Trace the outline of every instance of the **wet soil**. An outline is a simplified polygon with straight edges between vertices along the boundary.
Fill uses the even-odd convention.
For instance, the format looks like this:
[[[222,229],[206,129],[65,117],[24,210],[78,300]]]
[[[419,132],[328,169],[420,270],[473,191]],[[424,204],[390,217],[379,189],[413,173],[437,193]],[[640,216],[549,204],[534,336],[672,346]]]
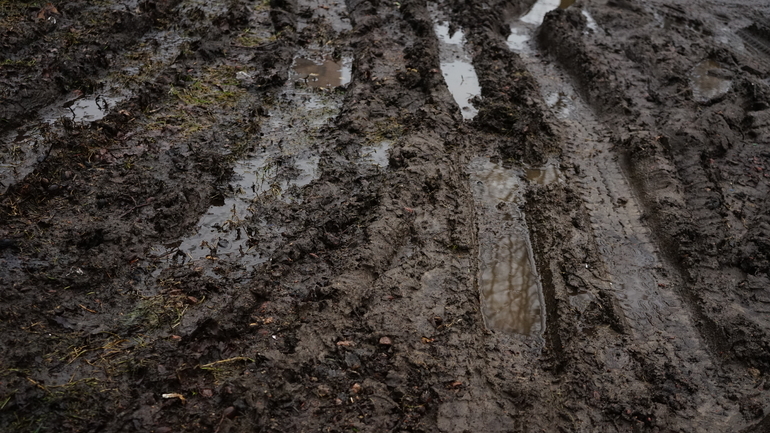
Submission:
[[[37,2],[0,1],[0,430],[14,432],[430,431],[435,432],[766,432],[770,427],[770,107],[770,7],[750,0],[694,2],[412,0],[403,2],[292,0],[130,0]]]

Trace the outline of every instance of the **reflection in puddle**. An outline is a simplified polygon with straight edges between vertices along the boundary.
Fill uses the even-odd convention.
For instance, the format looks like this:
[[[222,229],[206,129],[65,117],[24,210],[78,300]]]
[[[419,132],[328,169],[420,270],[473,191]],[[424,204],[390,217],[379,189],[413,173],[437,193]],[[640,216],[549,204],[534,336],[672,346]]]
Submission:
[[[558,8],[565,9],[575,3],[575,0],[538,0],[525,15],[520,18],[521,21],[529,24],[540,25],[543,21],[546,14],[551,11]]]
[[[527,49],[527,45],[530,40],[532,36],[532,32],[528,29],[517,26],[511,25],[511,32],[507,39],[507,43],[510,49],[517,52],[523,51]]]
[[[506,169],[483,159],[475,159],[469,167],[475,199],[482,213],[479,232],[480,262],[479,282],[483,313],[488,327],[496,330],[527,335],[541,334],[545,328],[542,288],[537,274],[524,216],[517,204],[522,200],[523,188],[519,172]]]
[[[363,161],[376,165],[382,168],[385,168],[389,166],[389,159],[388,152],[391,146],[392,142],[388,140],[383,140],[376,145],[368,146],[363,146],[361,152]]]
[[[43,115],[43,120],[50,124],[63,117],[68,118],[77,123],[82,122],[91,122],[99,120],[105,117],[114,106],[125,99],[121,97],[107,97],[100,95],[94,97],[82,98],[67,102]]]
[[[574,103],[569,95],[563,91],[556,92],[547,94],[544,98],[547,106],[551,108],[557,118],[562,119],[568,118],[574,109]]]
[[[114,98],[98,96],[92,99],[88,98],[79,99],[72,104],[69,108],[71,110],[73,117],[73,121],[77,122],[88,121],[94,121],[99,120],[105,117],[111,107],[122,100],[122,98]]]
[[[729,78],[729,72],[721,68],[719,63],[710,59],[706,59],[697,65],[693,70],[691,76],[691,87],[693,94],[693,99],[697,102],[705,103],[724,95],[731,89],[732,82]]]
[[[460,107],[464,119],[472,119],[479,112],[470,101],[475,97],[481,94],[481,90],[477,75],[469,57],[464,48],[463,43],[464,35],[462,31],[458,29],[451,36],[448,24],[442,24],[434,25],[434,30],[440,41],[439,45],[441,62],[441,71],[447,85],[456,102]]]
[[[448,23],[439,23],[435,25],[434,29],[440,41],[446,44],[461,46],[463,40],[464,34],[460,29],[455,29],[455,32],[450,35],[450,31]]]
[[[293,69],[296,74],[307,83],[310,87],[334,87],[343,86],[349,83],[351,78],[351,59],[344,59],[340,62],[336,62],[331,60],[325,60],[320,63],[304,58],[296,58]]]
[[[465,119],[472,119],[479,112],[471,103],[471,99],[480,94],[480,88],[474,67],[469,62],[463,61],[453,61],[455,62],[441,63],[441,69],[447,85],[455,100],[462,109],[462,114]]]
[[[508,43],[508,48],[514,51],[522,51],[527,49],[527,44],[532,38],[532,32],[526,29],[520,28],[522,27],[511,26],[511,33],[508,37],[507,41]]]
[[[550,164],[540,168],[530,168],[526,169],[526,177],[528,181],[540,185],[547,185],[559,180],[559,171],[555,164]]]

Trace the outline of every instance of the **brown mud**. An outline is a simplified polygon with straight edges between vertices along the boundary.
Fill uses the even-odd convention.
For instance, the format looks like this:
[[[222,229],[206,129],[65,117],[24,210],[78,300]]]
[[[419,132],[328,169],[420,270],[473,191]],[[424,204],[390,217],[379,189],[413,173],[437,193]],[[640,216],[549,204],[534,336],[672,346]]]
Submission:
[[[766,432],[770,426],[770,91],[770,7],[748,0],[701,2],[408,0],[403,2],[295,0],[130,0],[37,2],[0,0],[0,430],[14,432],[428,431],[433,432]]]

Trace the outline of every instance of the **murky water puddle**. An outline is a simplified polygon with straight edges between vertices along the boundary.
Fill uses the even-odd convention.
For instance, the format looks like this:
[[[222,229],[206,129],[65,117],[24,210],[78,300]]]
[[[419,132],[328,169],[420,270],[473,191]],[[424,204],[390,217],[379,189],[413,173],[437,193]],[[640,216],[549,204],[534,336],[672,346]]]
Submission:
[[[527,13],[520,18],[521,21],[525,23],[536,25],[536,26],[541,24],[546,14],[551,11],[558,8],[565,9],[576,2],[573,0],[538,0],[530,9]]]
[[[694,67],[691,73],[690,84],[693,94],[693,98],[696,102],[705,103],[724,95],[732,88],[732,80],[727,77],[733,76],[730,72],[722,68],[718,62],[707,58]]]
[[[348,59],[337,61],[326,59],[319,61],[315,61],[304,58],[297,58],[295,61],[294,70],[297,75],[306,82],[308,86],[315,87],[337,87],[347,84],[351,79],[351,75],[352,59]]]
[[[555,162],[550,162],[543,167],[533,168],[525,168],[525,176],[528,181],[540,185],[547,185],[560,180],[561,176],[559,169]]]
[[[545,329],[544,302],[540,280],[536,268],[525,219],[521,208],[525,186],[523,177],[537,182],[543,180],[541,171],[523,173],[517,170],[506,169],[483,158],[477,158],[470,163],[469,169],[473,192],[479,214],[480,266],[478,280],[483,314],[488,328],[504,332],[532,335],[540,335]]]
[[[481,91],[477,75],[470,58],[464,47],[464,33],[459,28],[451,34],[448,23],[434,23],[434,30],[439,40],[440,69],[448,87],[456,102],[460,107],[464,119],[473,119],[479,111],[472,104],[471,100],[475,97],[480,95]]]
[[[100,120],[106,116],[116,105],[126,99],[126,96],[107,96],[98,94],[90,96],[67,101],[58,106],[49,107],[48,109],[41,113],[44,121],[50,124],[54,123],[62,118],[66,118],[76,123],[86,123]]]
[[[268,246],[280,239],[284,227],[265,221],[255,229],[253,224],[243,224],[253,213],[252,206],[262,200],[301,200],[300,188],[307,185],[318,177],[319,149],[318,134],[321,127],[337,114],[341,105],[341,96],[327,89],[349,83],[351,59],[347,58],[340,62],[302,57],[297,57],[291,75],[261,128],[262,138],[253,154],[235,164],[233,176],[228,186],[233,195],[213,200],[212,205],[199,221],[196,232],[174,244],[156,248],[157,253],[151,256],[167,265],[180,264],[203,259],[237,261],[246,267],[257,265],[268,260],[272,251]],[[163,269],[155,270],[156,276]],[[311,73],[314,80],[307,79]]]
[[[361,158],[363,162],[375,165],[386,169],[389,165],[389,157],[388,153],[392,143],[390,140],[384,140],[372,145],[362,146],[361,153]]]

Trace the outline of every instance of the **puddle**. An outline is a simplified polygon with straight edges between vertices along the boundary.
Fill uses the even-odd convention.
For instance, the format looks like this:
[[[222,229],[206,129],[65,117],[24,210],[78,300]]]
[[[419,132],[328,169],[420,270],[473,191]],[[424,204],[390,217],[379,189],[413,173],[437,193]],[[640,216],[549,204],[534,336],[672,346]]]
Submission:
[[[44,121],[51,124],[63,117],[68,118],[76,123],[91,122],[99,120],[105,117],[113,107],[124,100],[124,97],[114,97],[99,95],[91,97],[81,98],[66,102],[57,107],[53,108],[42,116]]]
[[[479,157],[469,165],[473,192],[480,212],[479,225],[480,267],[478,279],[483,314],[488,328],[504,332],[528,335],[540,335],[545,329],[544,303],[541,284],[536,269],[525,219],[519,205],[523,200],[524,187],[520,171],[507,169]]]
[[[574,99],[575,95],[571,95],[564,91],[557,91],[545,95],[544,100],[546,104],[552,111],[557,118],[562,119],[569,118],[574,110],[575,106],[573,99]]]
[[[352,58],[346,58],[339,62],[331,60],[324,60],[320,63],[306,58],[296,58],[293,69],[296,74],[307,83],[308,86],[317,88],[322,87],[336,87],[343,86],[349,83],[351,79],[352,62]]]
[[[527,13],[520,18],[522,22],[535,25],[537,26],[541,24],[546,14],[551,11],[558,8],[565,9],[574,4],[576,0],[538,0],[530,9]]]
[[[728,78],[732,75],[729,71],[722,69],[720,64],[715,60],[707,59],[696,65],[691,74],[691,78],[690,83],[693,94],[693,98],[696,102],[705,103],[717,98],[724,96],[731,88],[733,82]]]
[[[596,297],[590,293],[586,292],[584,293],[580,293],[569,296],[569,304],[582,313],[586,311],[591,304],[591,303],[596,301]]]
[[[435,23],[434,30],[439,39],[440,63],[442,74],[448,87],[456,102],[460,107],[464,119],[473,119],[479,111],[472,105],[471,100],[481,93],[478,77],[472,64],[470,57],[464,49],[464,33],[458,29],[450,35],[449,25],[445,23]]]
[[[507,39],[507,44],[512,51],[519,52],[531,52],[529,44],[532,37],[537,26],[541,25],[546,14],[555,9],[567,9],[575,3],[575,0],[539,0],[532,6],[528,12],[510,24],[510,28],[511,32]],[[600,32],[600,28],[589,12],[584,9],[581,12],[587,21],[587,27],[586,34],[589,30],[595,32]]]
[[[532,37],[532,31],[521,27],[512,25],[510,30],[511,32],[507,39],[507,42],[509,49],[519,52],[528,49],[528,44]]]
[[[389,165],[389,159],[388,152],[392,144],[392,142],[388,140],[384,140],[377,144],[370,146],[363,146],[361,150],[362,160],[371,164],[376,165],[382,168],[387,168]]]
[[[555,164],[549,164],[540,168],[529,168],[525,170],[525,176],[528,181],[540,185],[547,185],[557,181],[560,179],[560,173]]]
[[[205,259],[214,260],[235,260],[247,267],[258,265],[267,261],[272,253],[271,246],[280,240],[285,227],[265,220],[253,228],[253,205],[263,200],[275,200],[290,202],[302,199],[299,189],[318,179],[320,154],[317,137],[320,129],[338,112],[341,102],[339,95],[317,89],[345,83],[341,68],[326,68],[334,72],[315,82],[321,85],[294,87],[297,78],[309,70],[301,67],[287,83],[261,128],[262,136],[257,148],[250,156],[236,163],[228,188],[233,194],[227,197],[217,196],[212,198],[211,206],[198,223],[198,230],[175,245],[156,248],[160,253],[154,256],[170,265]],[[297,58],[295,65],[307,65],[305,58]],[[155,271],[156,277],[161,272],[160,268]],[[256,231],[247,232],[247,226]],[[311,65],[320,66],[308,60]],[[248,219],[251,224],[242,223]]]

